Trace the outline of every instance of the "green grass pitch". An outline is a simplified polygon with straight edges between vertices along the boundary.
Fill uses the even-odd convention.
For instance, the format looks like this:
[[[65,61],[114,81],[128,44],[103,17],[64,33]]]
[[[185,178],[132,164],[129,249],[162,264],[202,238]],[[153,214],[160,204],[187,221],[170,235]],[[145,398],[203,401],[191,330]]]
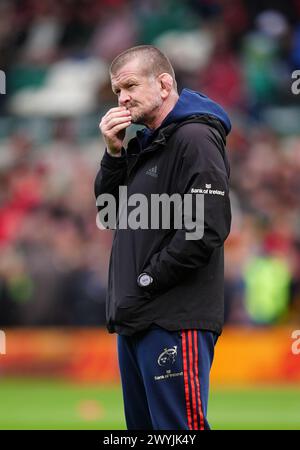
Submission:
[[[0,429],[104,429],[108,430],[119,429],[125,429],[121,391],[120,386],[102,386],[73,384],[60,381],[30,380],[0,380]],[[271,387],[265,386],[258,388],[211,389],[208,418],[213,429],[300,429],[300,387]]]

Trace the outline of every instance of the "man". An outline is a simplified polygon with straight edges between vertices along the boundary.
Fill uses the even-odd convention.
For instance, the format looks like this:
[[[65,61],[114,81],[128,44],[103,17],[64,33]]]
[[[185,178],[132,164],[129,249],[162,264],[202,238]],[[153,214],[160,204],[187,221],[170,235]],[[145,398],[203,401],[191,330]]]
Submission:
[[[126,419],[128,429],[208,429],[207,412],[209,374],[214,352],[214,346],[223,326],[223,244],[230,231],[231,216],[228,189],[229,166],[225,152],[225,139],[231,127],[229,119],[222,108],[204,95],[185,89],[178,95],[174,71],[167,57],[153,46],[139,46],[130,49],[115,58],[110,67],[112,88],[118,99],[118,107],[111,108],[100,121],[100,129],[106,144],[106,149],[95,183],[95,195],[111,194],[124,215],[124,204],[119,198],[119,188],[126,185],[128,198],[141,192],[148,200],[152,194],[178,194],[204,198],[204,218],[197,216],[197,208],[193,202],[192,210],[186,214],[193,220],[204,221],[203,234],[197,239],[187,239],[187,225],[177,229],[174,225],[174,209],[169,228],[147,229],[141,227],[125,228],[117,225],[111,253],[107,302],[107,324],[109,332],[118,332],[118,352]],[[142,131],[138,131],[125,150],[123,146],[126,129],[133,123],[147,126]],[[98,211],[103,210],[103,204],[97,201]]]

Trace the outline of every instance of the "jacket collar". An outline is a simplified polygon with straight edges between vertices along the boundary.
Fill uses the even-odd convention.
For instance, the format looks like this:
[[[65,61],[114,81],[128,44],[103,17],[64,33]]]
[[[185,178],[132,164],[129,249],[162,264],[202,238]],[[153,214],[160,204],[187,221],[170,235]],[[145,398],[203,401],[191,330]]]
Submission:
[[[212,127],[218,131],[220,135],[224,145],[226,144],[226,133],[224,128],[221,122],[213,116],[206,114],[200,115],[193,115],[188,117],[182,121],[178,122],[172,123],[163,127],[158,130],[157,135],[153,140],[146,148],[142,150],[140,148],[140,154],[141,156],[157,150],[160,148],[165,146],[168,140],[175,130],[188,123],[203,123],[208,125]],[[131,148],[130,141],[127,150],[128,154],[136,154],[136,144]],[[131,140],[136,142],[138,139]]]

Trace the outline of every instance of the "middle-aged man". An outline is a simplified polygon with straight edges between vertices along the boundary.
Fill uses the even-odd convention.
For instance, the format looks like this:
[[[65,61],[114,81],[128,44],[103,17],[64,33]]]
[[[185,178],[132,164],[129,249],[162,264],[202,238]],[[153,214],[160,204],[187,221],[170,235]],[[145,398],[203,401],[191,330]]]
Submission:
[[[229,166],[225,150],[226,137],[231,127],[229,118],[220,106],[202,94],[186,89],[178,95],[174,71],[167,57],[154,46],[138,46],[127,50],[115,58],[110,67],[112,89],[118,99],[118,107],[111,108],[102,118],[99,126],[107,147],[94,185],[99,214],[104,211],[105,202],[101,200],[103,194],[111,194],[119,208],[110,261],[107,303],[107,325],[109,332],[118,334],[118,352],[126,419],[128,429],[167,429],[194,430],[209,429],[207,414],[209,375],[214,353],[214,346],[222,330],[223,320],[224,242],[230,231],[231,216],[228,184]],[[190,210],[176,207],[171,212],[164,202],[159,227],[132,226],[120,227],[121,215],[129,217],[137,203],[134,194],[143,194],[149,202],[152,194],[170,196],[179,193],[182,199],[188,193],[192,199]],[[190,220],[204,224],[198,238],[189,239],[190,228],[184,220],[181,228],[174,225],[175,214],[179,211]],[[132,124],[142,124],[146,127],[137,133],[124,150],[125,129]],[[163,225],[164,215],[170,214],[170,225],[167,230]],[[127,189],[126,201],[119,195],[120,187]],[[197,202],[199,196],[204,200],[202,211]]]

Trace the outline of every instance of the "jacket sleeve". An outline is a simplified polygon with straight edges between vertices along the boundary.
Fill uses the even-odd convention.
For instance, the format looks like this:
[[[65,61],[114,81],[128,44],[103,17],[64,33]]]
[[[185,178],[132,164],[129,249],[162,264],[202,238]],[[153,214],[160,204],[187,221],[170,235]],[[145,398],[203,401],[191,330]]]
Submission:
[[[193,123],[184,125],[176,134],[176,144],[182,148],[183,154],[182,163],[178,175],[178,193],[183,194],[190,194],[193,200],[190,212],[192,220],[201,228],[202,223],[202,236],[198,239],[187,240],[189,231],[185,225],[186,208],[184,203],[182,222],[184,226],[175,232],[169,244],[151,257],[150,261],[143,270],[151,275],[154,281],[149,290],[153,292],[167,289],[176,285],[192,270],[207,265],[215,248],[222,246],[230,231],[231,219],[228,179],[229,168],[225,164],[222,154],[225,150],[221,138],[216,135],[208,125]],[[200,215],[197,213],[195,196],[203,191],[204,209]]]
[[[109,194],[113,196],[115,200],[117,209],[118,207],[118,202],[119,186],[124,184],[126,176],[127,168],[127,160],[126,153],[124,149],[122,149],[122,153],[120,157],[114,157],[108,154],[106,149],[101,162],[100,168],[96,176],[94,184],[94,191],[96,200],[98,200],[99,196],[103,194]],[[97,208],[100,212],[104,205],[100,206],[97,201]]]

